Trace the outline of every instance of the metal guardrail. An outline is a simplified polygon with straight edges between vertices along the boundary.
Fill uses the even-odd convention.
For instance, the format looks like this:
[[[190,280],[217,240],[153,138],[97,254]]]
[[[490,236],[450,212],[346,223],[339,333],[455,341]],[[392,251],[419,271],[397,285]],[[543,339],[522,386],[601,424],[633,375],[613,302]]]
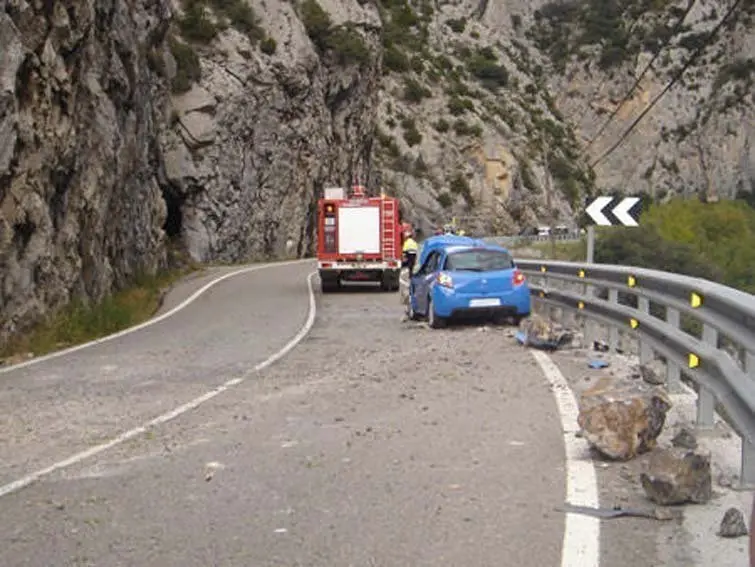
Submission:
[[[538,235],[526,236],[500,236],[484,237],[481,239],[487,242],[505,247],[513,247],[527,245],[532,243],[549,242],[553,240],[560,242],[570,242],[579,241],[583,236],[578,233],[569,233],[550,236],[542,236]]]
[[[741,483],[745,488],[755,486],[755,296],[705,280],[672,273],[633,267],[540,260],[518,259],[516,264],[528,277],[534,301],[546,307],[572,311],[584,318],[586,335],[596,323],[609,328],[608,346],[613,352],[618,348],[621,331],[639,343],[640,363],[647,363],[658,355],[666,359],[666,385],[671,392],[682,390],[682,374],[698,386],[696,425],[701,428],[713,427],[717,402],[721,415],[742,437]]]

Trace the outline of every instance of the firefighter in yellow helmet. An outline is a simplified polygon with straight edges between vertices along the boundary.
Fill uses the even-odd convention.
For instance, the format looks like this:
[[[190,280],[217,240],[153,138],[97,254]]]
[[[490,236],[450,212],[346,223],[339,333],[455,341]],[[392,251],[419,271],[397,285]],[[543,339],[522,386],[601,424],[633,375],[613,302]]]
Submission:
[[[413,238],[412,231],[407,230],[404,235],[405,236],[402,249],[403,257],[403,264],[408,270],[411,276],[416,261],[418,246],[417,242]]]

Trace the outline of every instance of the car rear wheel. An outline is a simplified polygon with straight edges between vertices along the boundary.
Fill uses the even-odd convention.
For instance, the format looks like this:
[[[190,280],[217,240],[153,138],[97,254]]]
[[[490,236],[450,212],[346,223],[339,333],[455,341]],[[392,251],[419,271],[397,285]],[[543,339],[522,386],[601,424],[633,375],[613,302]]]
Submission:
[[[437,315],[434,308],[433,302],[431,297],[428,297],[427,312],[428,324],[431,328],[436,329],[443,328],[446,322],[445,319]]]
[[[406,313],[409,320],[416,320],[419,318],[418,315],[414,309],[413,304],[411,298],[409,298],[407,304]]]
[[[523,319],[527,317],[526,315],[514,315],[511,319],[514,326],[519,326],[521,323]]]

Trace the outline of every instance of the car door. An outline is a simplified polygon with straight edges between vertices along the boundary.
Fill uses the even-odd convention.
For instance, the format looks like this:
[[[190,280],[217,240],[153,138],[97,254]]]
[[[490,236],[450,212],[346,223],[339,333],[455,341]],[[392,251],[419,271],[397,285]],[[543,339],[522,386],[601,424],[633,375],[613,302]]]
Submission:
[[[427,313],[427,300],[431,285],[434,279],[440,255],[440,251],[433,251],[428,256],[424,264],[412,279],[412,292],[415,302],[417,312],[424,315]]]

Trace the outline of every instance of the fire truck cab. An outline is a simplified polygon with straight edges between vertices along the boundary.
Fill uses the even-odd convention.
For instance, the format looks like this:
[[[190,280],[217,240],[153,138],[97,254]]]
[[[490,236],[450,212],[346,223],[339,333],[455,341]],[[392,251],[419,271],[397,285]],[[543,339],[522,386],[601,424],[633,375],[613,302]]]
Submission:
[[[343,281],[378,281],[384,291],[398,291],[403,239],[399,214],[399,199],[385,196],[367,197],[362,186],[354,185],[350,196],[341,188],[326,188],[324,197],[318,201],[317,253],[318,267],[322,291],[328,293],[340,288]]]

